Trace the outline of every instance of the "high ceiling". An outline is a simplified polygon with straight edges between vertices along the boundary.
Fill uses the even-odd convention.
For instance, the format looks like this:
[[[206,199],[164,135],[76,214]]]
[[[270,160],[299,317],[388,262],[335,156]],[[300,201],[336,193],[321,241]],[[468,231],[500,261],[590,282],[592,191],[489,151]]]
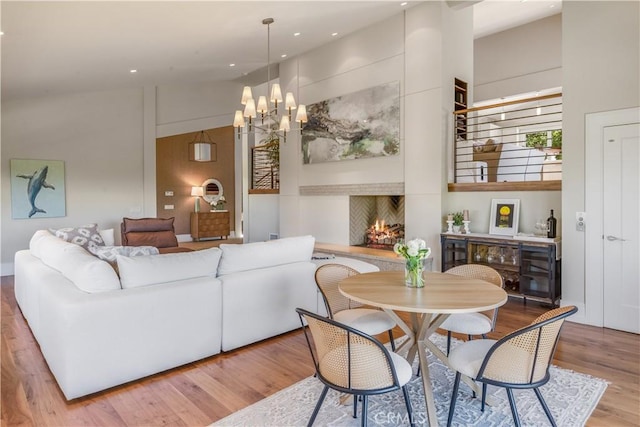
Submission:
[[[81,1],[2,1],[0,10],[2,26],[2,97],[6,99],[78,91],[107,89],[145,84],[171,84],[235,79],[266,65],[267,29],[261,22],[263,18],[272,17],[276,20],[271,27],[271,62],[279,62],[283,53],[291,57],[319,46],[392,16],[421,2],[410,2],[402,7],[401,1],[324,1]],[[474,6],[474,30],[477,36],[483,36],[560,12],[562,1],[500,1],[486,0],[481,2],[459,2]]]

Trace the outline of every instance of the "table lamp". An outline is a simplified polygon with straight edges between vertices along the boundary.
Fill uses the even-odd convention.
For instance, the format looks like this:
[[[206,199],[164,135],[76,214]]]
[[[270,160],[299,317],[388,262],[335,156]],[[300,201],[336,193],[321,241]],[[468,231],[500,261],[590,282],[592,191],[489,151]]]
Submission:
[[[195,197],[195,212],[199,212],[200,210],[200,206],[199,202],[200,198],[204,195],[203,187],[199,186],[193,186],[191,192],[191,196]]]

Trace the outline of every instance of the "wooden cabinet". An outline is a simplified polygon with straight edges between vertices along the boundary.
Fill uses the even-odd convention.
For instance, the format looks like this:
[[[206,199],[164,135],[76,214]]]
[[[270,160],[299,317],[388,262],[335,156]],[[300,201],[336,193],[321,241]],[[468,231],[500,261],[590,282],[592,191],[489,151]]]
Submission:
[[[455,78],[454,81],[454,111],[465,110],[468,108],[467,88],[467,83],[459,79]],[[467,112],[463,113],[457,114],[455,116],[456,123],[455,128],[456,136],[456,140],[460,139],[465,140],[467,139]]]
[[[502,237],[484,234],[458,234],[442,233],[441,237],[442,253],[441,267],[443,271],[458,265],[472,263],[487,265],[497,270],[502,276],[505,283],[505,289],[510,296],[520,298],[526,303],[527,298],[549,303],[553,306],[557,306],[561,295],[561,263],[559,249],[561,239],[551,239],[531,237]]]
[[[203,238],[221,237],[226,239],[230,233],[230,222],[229,211],[223,211],[199,212],[192,212],[191,215],[190,225],[191,235],[194,241],[198,241]]]

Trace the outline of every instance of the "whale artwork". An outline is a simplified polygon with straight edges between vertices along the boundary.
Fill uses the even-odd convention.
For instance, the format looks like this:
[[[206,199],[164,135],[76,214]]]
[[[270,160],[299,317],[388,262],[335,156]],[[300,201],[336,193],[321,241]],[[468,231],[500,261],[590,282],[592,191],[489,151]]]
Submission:
[[[35,214],[39,212],[42,213],[46,213],[46,211],[35,206],[35,199],[43,187],[55,190],[54,186],[47,183],[46,179],[48,171],[48,166],[44,166],[30,175],[18,174],[17,177],[27,179],[29,180],[27,189],[27,193],[31,208],[28,217],[31,218]]]
[[[64,216],[64,169],[63,162],[57,161],[12,160],[12,208],[14,218],[50,217],[55,216]],[[26,179],[26,186],[23,184]]]

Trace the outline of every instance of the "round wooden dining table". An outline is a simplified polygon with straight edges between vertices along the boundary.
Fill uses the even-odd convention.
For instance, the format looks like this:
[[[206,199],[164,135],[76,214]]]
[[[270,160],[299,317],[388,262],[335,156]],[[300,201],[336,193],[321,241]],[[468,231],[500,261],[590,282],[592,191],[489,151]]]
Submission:
[[[403,271],[381,271],[354,275],[343,280],[339,285],[340,292],[348,298],[367,305],[381,308],[391,316],[405,333],[408,339],[396,348],[396,353],[407,349],[406,359],[412,364],[417,353],[422,377],[429,426],[438,426],[437,418],[426,353],[427,349],[440,359],[448,366],[447,357],[429,338],[451,314],[488,311],[505,304],[508,298],[506,292],[498,286],[482,280],[444,273],[424,272],[425,286],[422,288],[408,288],[405,284]],[[403,321],[395,311],[410,313],[410,325]],[[481,392],[471,379],[463,377],[466,383],[476,391]]]

